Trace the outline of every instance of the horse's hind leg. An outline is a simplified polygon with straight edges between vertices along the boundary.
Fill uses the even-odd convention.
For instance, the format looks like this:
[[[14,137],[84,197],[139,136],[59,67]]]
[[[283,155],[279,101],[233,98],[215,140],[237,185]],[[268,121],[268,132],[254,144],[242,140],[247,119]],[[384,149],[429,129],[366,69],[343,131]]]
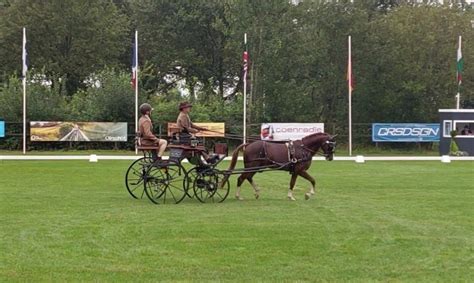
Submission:
[[[295,173],[293,173],[291,177],[290,186],[288,193],[288,199],[293,201],[296,200],[293,196],[293,189],[295,185],[296,181],[298,175]]]
[[[257,198],[258,200],[259,196],[260,190],[257,185],[253,180],[253,175],[254,177],[255,173],[251,173],[249,177],[247,179],[251,184],[254,190],[256,200]]]
[[[243,199],[240,195],[241,186],[243,182],[247,179],[248,179],[249,173],[243,173],[238,177],[237,184],[236,194],[235,195],[236,199],[240,200],[244,200]]]
[[[249,181],[253,188],[255,192],[255,196],[258,200],[259,196],[259,190],[253,180],[253,176],[255,175],[255,172],[250,172],[248,173],[244,173],[240,175],[237,182],[237,186],[236,195],[235,195],[238,200],[243,200],[243,199],[240,195],[241,186],[244,181],[247,180]]]
[[[305,198],[307,201],[310,197],[310,196],[315,194],[315,187],[316,183],[314,178],[311,176],[305,171],[301,171],[300,173],[299,171],[299,175],[309,181],[311,184],[312,185],[310,191],[305,193]]]

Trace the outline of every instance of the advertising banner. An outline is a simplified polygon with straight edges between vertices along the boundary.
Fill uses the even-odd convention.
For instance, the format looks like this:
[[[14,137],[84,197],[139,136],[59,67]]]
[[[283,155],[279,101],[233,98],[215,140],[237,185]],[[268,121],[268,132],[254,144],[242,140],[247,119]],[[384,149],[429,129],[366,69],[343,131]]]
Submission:
[[[61,122],[39,121],[32,121],[30,124],[30,131],[31,141],[39,142],[52,141],[81,141],[118,142],[127,142],[127,123],[123,122]]]
[[[225,123],[192,123],[195,125],[207,129],[207,131],[200,131],[195,135],[198,137],[225,137]],[[168,136],[172,136],[172,134],[178,132],[178,129],[176,123],[168,123]]]
[[[372,141],[375,142],[438,142],[440,139],[440,124],[430,124],[408,123],[387,124],[383,123],[373,123],[372,126]]]
[[[0,138],[5,137],[5,124],[4,120],[0,120]]]
[[[262,140],[273,140],[277,141],[288,140],[296,140],[315,133],[320,133],[324,132],[324,123],[267,123],[261,125],[261,133],[260,135]]]

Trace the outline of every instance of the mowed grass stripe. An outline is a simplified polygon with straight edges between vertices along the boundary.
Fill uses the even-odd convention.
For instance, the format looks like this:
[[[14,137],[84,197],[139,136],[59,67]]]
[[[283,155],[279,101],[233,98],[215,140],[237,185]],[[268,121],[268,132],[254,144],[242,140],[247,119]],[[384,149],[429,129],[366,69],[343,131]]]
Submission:
[[[102,161],[95,163],[80,161],[2,161],[0,165],[1,230],[0,279],[8,281],[86,281],[90,280],[111,281],[361,281],[472,281],[474,277],[474,225],[473,220],[474,162],[454,162],[450,164],[435,162],[370,162],[363,164],[348,162],[315,162],[310,172],[317,180],[318,191],[315,198],[305,202],[304,195],[310,184],[299,178],[295,191],[296,203],[285,200],[290,176],[285,172],[258,173],[255,178],[261,189],[261,198],[255,201],[252,187],[245,183],[242,189],[243,201],[234,200],[235,176],[231,181],[231,192],[227,200],[220,204],[200,204],[194,199],[186,199],[179,205],[154,205],[147,199],[135,200],[128,196],[123,183],[128,161]]]

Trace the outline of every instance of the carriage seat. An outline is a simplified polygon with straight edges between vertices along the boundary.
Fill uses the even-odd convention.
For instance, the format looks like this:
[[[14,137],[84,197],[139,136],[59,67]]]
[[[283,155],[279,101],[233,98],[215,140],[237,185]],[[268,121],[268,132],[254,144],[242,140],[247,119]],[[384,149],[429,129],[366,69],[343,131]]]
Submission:
[[[137,149],[140,150],[144,151],[157,150],[159,149],[159,146],[153,146],[155,145],[149,146],[142,145],[141,139],[142,137],[140,132],[138,131],[137,130],[135,137],[135,144]]]
[[[159,147],[157,146],[137,146],[137,149],[140,150],[144,151],[155,150],[159,150]]]
[[[181,133],[177,132],[172,135],[171,144],[180,145],[188,145],[194,147],[195,147],[202,144],[197,138],[191,136],[190,134],[186,133]]]
[[[153,155],[152,151],[155,150],[156,152],[159,150],[159,146],[146,146],[141,144],[141,134],[140,132],[136,132],[135,139],[135,143],[136,149],[142,151],[145,158],[146,157],[150,157],[150,159]]]

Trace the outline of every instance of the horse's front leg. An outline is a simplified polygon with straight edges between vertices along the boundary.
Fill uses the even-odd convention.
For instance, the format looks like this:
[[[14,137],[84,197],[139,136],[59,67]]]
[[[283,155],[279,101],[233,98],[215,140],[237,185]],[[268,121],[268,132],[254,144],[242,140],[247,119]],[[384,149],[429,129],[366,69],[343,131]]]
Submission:
[[[297,200],[293,197],[293,189],[295,185],[296,181],[298,175],[295,173],[293,173],[291,177],[290,186],[288,193],[288,199],[293,201]]]
[[[311,183],[311,187],[310,191],[306,192],[305,194],[305,198],[307,201],[310,197],[310,196],[315,194],[315,187],[316,183],[314,178],[311,176],[305,171],[301,171],[300,173],[299,171],[299,175],[307,180]]]

